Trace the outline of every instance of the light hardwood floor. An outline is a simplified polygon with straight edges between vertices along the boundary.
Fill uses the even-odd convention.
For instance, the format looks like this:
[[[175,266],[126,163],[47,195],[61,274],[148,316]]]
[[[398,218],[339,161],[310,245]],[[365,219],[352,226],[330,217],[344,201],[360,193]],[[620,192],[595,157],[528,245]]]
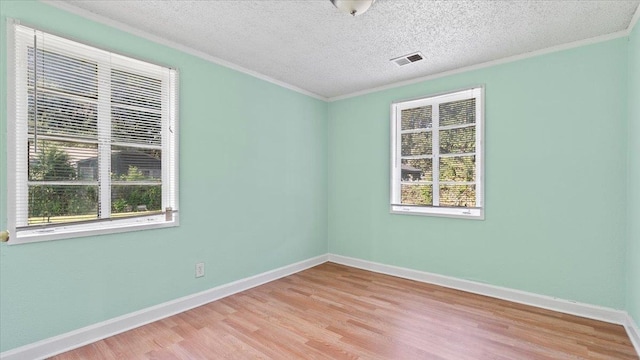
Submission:
[[[225,359],[265,358],[282,359],[440,359],[638,359],[624,327],[436,286],[370,272],[331,263],[326,263],[310,269],[191,310],[106,339],[58,356],[54,359]]]

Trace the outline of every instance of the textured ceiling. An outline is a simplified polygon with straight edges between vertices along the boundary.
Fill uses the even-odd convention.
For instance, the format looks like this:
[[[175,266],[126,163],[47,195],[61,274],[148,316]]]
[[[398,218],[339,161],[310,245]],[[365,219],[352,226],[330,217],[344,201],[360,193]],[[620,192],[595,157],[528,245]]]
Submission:
[[[231,1],[145,0],[62,0],[68,5],[82,9],[185,46],[326,98],[336,97],[381,86],[491,61],[624,30],[628,27],[640,1],[455,1],[377,0],[369,11],[357,17],[352,17],[335,9],[329,0],[235,0]],[[420,50],[426,60],[400,68],[388,60]]]

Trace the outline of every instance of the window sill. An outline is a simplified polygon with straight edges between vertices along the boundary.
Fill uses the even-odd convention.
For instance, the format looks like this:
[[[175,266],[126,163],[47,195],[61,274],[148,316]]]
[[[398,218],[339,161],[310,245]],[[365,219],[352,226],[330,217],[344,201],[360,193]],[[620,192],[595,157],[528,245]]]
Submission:
[[[438,217],[459,218],[477,220],[484,220],[484,209],[467,209],[445,208],[421,207],[416,207],[414,206],[410,207],[398,205],[391,205],[390,209],[390,213],[395,214],[430,216]]]
[[[179,226],[177,214],[174,214],[173,220],[167,222],[164,215],[146,217],[142,218],[117,220],[102,224],[101,228],[96,228],[95,224],[88,224],[66,225],[62,224],[58,227],[52,227],[44,229],[24,229],[14,232],[17,235],[8,242],[9,245],[13,245],[44,241],[66,239],[119,233],[143,230],[172,227]]]

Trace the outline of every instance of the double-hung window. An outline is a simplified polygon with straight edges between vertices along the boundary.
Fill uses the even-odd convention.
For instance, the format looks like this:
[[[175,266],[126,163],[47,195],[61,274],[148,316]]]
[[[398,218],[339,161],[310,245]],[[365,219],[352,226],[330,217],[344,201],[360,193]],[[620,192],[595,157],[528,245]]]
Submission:
[[[391,109],[391,212],[456,217],[483,218],[483,88],[479,87],[434,96],[393,103]]]
[[[108,52],[21,25],[14,20],[10,26],[9,93],[15,95],[9,99],[8,128],[8,161],[9,225],[12,236],[10,244],[177,225],[177,168],[177,72],[172,69]]]

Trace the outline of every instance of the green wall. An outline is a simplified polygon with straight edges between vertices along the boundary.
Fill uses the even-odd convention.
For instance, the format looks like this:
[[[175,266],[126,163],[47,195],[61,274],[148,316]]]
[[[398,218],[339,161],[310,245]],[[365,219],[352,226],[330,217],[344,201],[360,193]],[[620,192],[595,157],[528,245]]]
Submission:
[[[575,301],[621,309],[625,307],[625,292],[627,112],[627,38],[613,40],[387,90],[331,103],[329,109],[329,251],[336,254],[492,284]],[[477,85],[486,85],[486,217],[485,221],[389,214],[389,114],[390,102]]]
[[[13,246],[0,245],[0,352],[137,310],[319,255],[327,253],[327,103],[85,19],[40,3],[0,0],[1,61],[0,110],[0,228],[6,228],[6,128],[8,120],[6,114],[6,17],[18,18],[23,22],[118,52],[171,65],[180,70],[180,201],[181,227]],[[206,262],[206,277],[194,279],[195,262]]]
[[[636,25],[629,39],[629,86],[628,90],[629,116],[628,176],[628,222],[627,279],[627,310],[640,326],[640,25]]]

